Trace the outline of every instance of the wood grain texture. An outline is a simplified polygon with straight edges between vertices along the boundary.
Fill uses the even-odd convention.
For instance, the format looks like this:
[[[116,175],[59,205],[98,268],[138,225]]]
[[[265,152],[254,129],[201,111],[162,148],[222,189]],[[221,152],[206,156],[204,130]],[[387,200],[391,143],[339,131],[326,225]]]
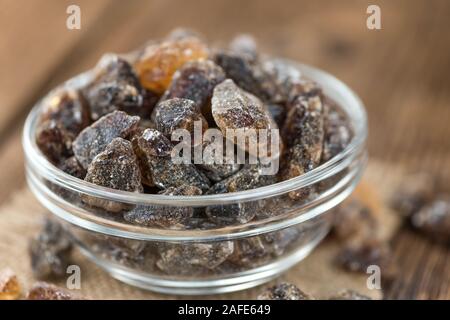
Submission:
[[[4,138],[12,128],[16,127],[22,120],[26,111],[30,109],[34,101],[40,98],[40,94],[52,80],[51,76],[55,69],[59,69],[59,64],[66,59],[68,53],[90,29],[91,25],[103,10],[108,1],[104,0],[96,1],[80,1],[79,3],[83,8],[83,22],[81,31],[71,31],[66,28],[66,9],[71,1],[33,1],[26,4],[19,1],[4,0],[0,4],[0,27],[2,31],[0,39],[0,64],[2,68],[0,79],[0,103],[1,107],[0,128],[0,140]]]
[[[330,72],[350,85],[362,98],[368,111],[370,131],[368,146],[371,157],[400,166],[406,171],[425,171],[437,175],[443,184],[450,188],[450,73],[450,32],[448,25],[450,2],[445,0],[407,0],[385,1],[371,0],[317,1],[295,0],[289,1],[251,0],[243,2],[236,0],[151,1],[131,0],[126,2],[111,0],[89,1],[77,1],[82,11],[82,30],[69,32],[65,27],[65,8],[71,1],[49,0],[35,0],[24,5],[20,1],[5,0],[0,3],[0,117],[0,180],[0,203],[4,202],[10,195],[23,186],[23,158],[20,145],[21,125],[30,107],[51,88],[62,81],[94,65],[104,51],[124,52],[142,44],[148,39],[162,36],[176,26],[190,27],[203,33],[207,39],[219,43],[226,43],[235,33],[246,32],[256,35],[262,51],[315,65]],[[449,274],[450,255],[448,249],[429,242],[407,229],[402,229],[393,242],[397,258],[405,269],[404,276],[387,291],[387,298],[449,298],[449,284],[441,279]],[[372,32],[365,27],[367,4],[378,4],[382,11],[382,30]]]
[[[399,275],[390,285],[388,289],[385,293],[385,299],[443,299],[450,300],[450,253],[447,247],[438,243],[434,243],[404,226],[393,240],[394,253],[400,270]]]

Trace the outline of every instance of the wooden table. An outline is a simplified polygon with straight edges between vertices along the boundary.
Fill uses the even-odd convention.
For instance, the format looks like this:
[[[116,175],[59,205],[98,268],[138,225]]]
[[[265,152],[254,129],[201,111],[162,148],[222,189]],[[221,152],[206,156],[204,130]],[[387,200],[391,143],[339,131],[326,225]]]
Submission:
[[[23,161],[20,141],[21,127],[27,113],[35,101],[58,83],[94,65],[102,53],[128,51],[149,39],[162,36],[176,26],[184,26],[196,29],[205,35],[207,39],[224,42],[240,31],[256,35],[262,49],[269,53],[295,59],[325,69],[344,81],[359,94],[366,105],[369,116],[370,132],[368,147],[372,158],[400,165],[410,171],[423,171],[438,175],[446,186],[450,180],[450,32],[448,26],[450,2],[445,0],[397,1],[358,0],[332,1],[279,0],[219,1],[173,1],[161,0],[147,1],[131,0],[126,2],[107,0],[92,1],[79,0],[82,19],[81,30],[66,30],[66,9],[70,1],[37,0],[26,4],[11,0],[1,0],[0,5],[0,151],[0,203],[5,201],[24,184]],[[429,242],[405,228],[400,231],[393,241],[393,246],[403,272],[386,293],[386,298],[433,298],[450,299],[450,249]],[[366,9],[369,4],[377,4],[381,8],[382,30],[368,30],[366,26]]]

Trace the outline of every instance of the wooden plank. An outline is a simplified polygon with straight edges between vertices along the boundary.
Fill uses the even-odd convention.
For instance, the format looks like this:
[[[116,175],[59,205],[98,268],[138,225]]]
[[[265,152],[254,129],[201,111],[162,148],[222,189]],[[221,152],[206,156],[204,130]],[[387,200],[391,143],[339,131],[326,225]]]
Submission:
[[[21,131],[18,127],[14,133],[5,138],[0,153],[0,168],[1,173],[0,177],[1,181],[0,186],[0,204],[3,204],[8,197],[22,186],[23,186],[25,180],[24,171],[24,163],[21,142]]]
[[[450,266],[448,262],[450,259],[450,250],[442,244],[434,243],[405,227],[400,232],[394,240],[394,252],[399,268],[399,275],[385,292],[385,299],[450,299]]]
[[[71,31],[66,28],[66,8],[72,1],[31,1],[25,5],[19,1],[7,0],[0,4],[0,30],[2,30],[0,40],[0,63],[2,70],[0,80],[0,103],[2,110],[0,118],[0,140],[4,137],[4,133],[12,127],[16,126],[24,109],[29,109],[36,98],[35,93],[47,80],[48,72],[64,58],[73,45],[82,39],[83,35],[87,33],[98,15],[109,2],[109,0],[91,1],[84,0],[76,2],[82,6],[82,21],[81,30]]]

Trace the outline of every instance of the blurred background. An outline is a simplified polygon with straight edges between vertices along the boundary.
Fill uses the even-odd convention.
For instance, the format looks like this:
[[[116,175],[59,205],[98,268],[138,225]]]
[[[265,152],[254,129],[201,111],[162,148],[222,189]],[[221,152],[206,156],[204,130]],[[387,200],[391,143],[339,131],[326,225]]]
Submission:
[[[448,25],[450,13],[450,0],[407,0],[385,1],[345,0],[339,1],[271,0],[222,0],[218,1],[200,0],[181,1],[161,0],[130,0],[126,1],[110,0],[87,1],[45,0],[24,1],[0,0],[0,205],[24,186],[23,160],[20,137],[23,122],[32,105],[56,84],[94,65],[104,52],[125,52],[139,46],[149,39],[160,37],[179,26],[195,29],[211,41],[224,43],[238,33],[249,33],[255,36],[262,51],[316,66],[333,74],[348,84],[364,100],[369,116],[370,134],[368,145],[371,160],[385,163],[393,170],[400,167],[407,172],[423,171],[437,175],[444,183],[450,181],[450,33]],[[66,25],[66,7],[75,3],[81,7],[81,30],[67,30]],[[369,30],[366,26],[367,8],[371,3],[381,7],[382,30]],[[442,270],[450,270],[450,253],[437,249],[443,265]],[[427,244],[422,246],[424,251],[435,250]],[[389,168],[382,174],[390,174]]]

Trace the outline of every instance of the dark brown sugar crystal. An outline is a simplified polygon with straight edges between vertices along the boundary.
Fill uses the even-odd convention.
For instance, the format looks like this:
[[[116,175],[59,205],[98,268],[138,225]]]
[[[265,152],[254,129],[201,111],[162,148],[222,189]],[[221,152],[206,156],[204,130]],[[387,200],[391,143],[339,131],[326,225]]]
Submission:
[[[255,217],[256,213],[255,204],[253,203],[235,203],[231,204],[212,205],[207,207],[205,211],[208,218],[214,223],[219,226],[223,226],[237,224],[242,224],[246,223],[250,221]]]
[[[434,177],[424,173],[417,173],[408,175],[403,178],[402,182],[395,192],[391,200],[391,206],[402,216],[408,218],[419,211],[424,206],[432,201],[437,191],[437,184]]]
[[[294,284],[283,282],[268,288],[260,294],[257,298],[259,300],[313,300],[314,298],[308,294],[302,291],[296,286]]]
[[[46,218],[42,229],[38,236],[32,239],[29,244],[29,251],[33,273],[36,278],[41,279],[52,277],[61,277],[66,275],[66,269],[69,264],[72,247],[72,243],[68,235],[60,224],[55,221]]]
[[[184,228],[184,225],[188,224],[194,213],[194,209],[190,207],[180,206],[148,205],[150,206],[138,206],[135,208],[124,214],[124,219],[129,222],[137,225],[170,228],[177,228],[179,229]],[[174,196],[192,196],[201,195],[202,191],[196,187],[187,185],[183,185],[177,188],[173,187],[170,187],[160,192],[161,195]]]
[[[85,176],[87,171],[78,163],[77,159],[73,156],[63,161],[59,166],[59,168],[70,175],[80,179],[84,179]]]
[[[329,160],[345,149],[345,147],[349,144],[353,134],[349,125],[348,120],[342,110],[339,109],[336,104],[328,99],[326,99],[324,106],[324,141],[322,159],[323,162]]]
[[[219,194],[242,191],[264,186],[271,184],[275,182],[275,177],[272,175],[263,175],[261,165],[257,164],[255,165],[246,165],[240,170],[231,176],[213,185],[207,192],[207,194]],[[253,219],[257,213],[257,203],[253,202],[243,202],[237,203],[208,206],[206,209],[207,216],[214,222],[220,225],[228,225],[236,223],[245,223]]]
[[[270,256],[270,253],[265,242],[261,236],[254,236],[256,237],[245,238],[234,241],[234,251],[232,255],[228,259],[228,260],[238,265],[247,266],[252,266],[258,264],[261,260]]]
[[[291,228],[286,228],[281,230],[268,233],[262,236],[268,250],[268,251],[276,256],[280,256],[285,253],[292,244],[300,238],[302,234],[299,229],[294,227],[289,227]]]
[[[136,116],[130,116],[122,111],[115,111],[104,116],[82,131],[80,133],[73,143],[73,151],[76,158],[83,168],[87,169],[92,160],[100,153],[105,150],[106,146],[114,139],[118,137],[125,138],[133,132],[137,127],[140,119]]]
[[[450,196],[438,196],[435,200],[424,206],[418,211],[413,214],[410,219],[413,227],[419,230],[431,238],[444,243],[450,243]]]
[[[82,299],[73,294],[67,290],[45,282],[39,282],[35,284],[30,290],[27,295],[27,300],[78,300]]]
[[[388,245],[378,240],[367,240],[359,243],[351,244],[343,248],[336,258],[336,264],[348,271],[366,273],[368,267],[372,265],[377,265],[386,276],[392,272],[393,270],[392,258],[390,249]]]
[[[116,138],[109,144],[108,144],[105,150],[97,155],[89,165],[85,179],[87,181],[97,185],[114,189],[133,192],[142,192],[142,188],[140,176],[140,172],[136,156],[133,151],[132,144],[128,141],[121,138]]]
[[[39,122],[44,123],[48,121],[54,121],[71,136],[74,137],[90,123],[89,110],[83,98],[78,90],[73,89],[59,88],[49,94],[42,102],[42,109]]]
[[[206,120],[202,115],[200,110],[194,101],[188,99],[178,98],[173,98],[160,102],[156,107],[154,115],[154,120],[156,124],[156,129],[158,130],[170,138],[172,133],[176,130],[181,129],[187,130],[188,132],[193,133],[194,131],[194,123],[199,121],[202,132],[209,128]]]
[[[223,139],[222,148],[222,153],[217,155],[215,153],[220,151],[213,142],[209,141],[204,141],[202,145],[202,163],[197,165],[205,174],[212,182],[219,182],[232,175],[241,169],[242,165],[238,163],[235,158],[234,151],[232,156],[228,155],[226,149],[226,140]],[[194,157],[195,160],[195,154]]]
[[[250,152],[255,155],[260,148],[268,148],[268,144],[271,140],[271,129],[277,129],[276,124],[267,108],[259,98],[241,89],[231,80],[229,78],[215,87],[212,99],[212,114],[215,121],[225,137],[233,141],[238,142],[240,137],[245,139],[245,150]],[[258,137],[264,132],[259,129],[266,129],[266,141],[262,140]],[[254,135],[245,136],[247,129],[254,129]],[[230,136],[229,130],[235,130],[238,129],[242,131],[234,131],[234,136]]]
[[[157,266],[163,271],[169,274],[180,274],[184,275],[195,274],[216,268],[221,264],[232,254],[234,249],[233,242],[229,241],[221,241],[223,242],[201,243],[174,244],[168,243],[162,243],[159,248],[160,258],[157,262]]]
[[[100,254],[102,258],[111,260],[117,263],[129,266],[134,266],[141,265],[145,259],[152,255],[148,255],[148,243],[143,241],[129,239],[96,234],[90,236],[92,250]]]
[[[303,174],[317,167],[320,163],[323,149],[324,129],[323,106],[320,94],[312,93],[313,94],[301,95],[295,98],[290,105],[290,108],[286,118],[282,132],[284,139],[287,143],[287,148],[283,166],[282,177],[286,180]],[[304,190],[290,192],[290,196],[294,199],[298,199],[304,196]]]
[[[89,105],[92,119],[96,120],[105,115],[116,110],[123,110],[130,114],[141,115],[145,107],[149,106],[144,104],[144,97],[145,93],[142,89],[136,75],[133,70],[131,65],[125,60],[115,55],[106,55],[101,60],[94,71],[96,72],[96,78],[82,91]]]
[[[261,62],[262,68],[266,74],[270,75],[271,78],[274,85],[273,94],[270,100],[271,103],[277,103],[286,104],[289,100],[292,95],[294,88],[301,86],[304,81],[302,76],[298,68],[293,64],[288,62],[281,59],[271,58],[266,58]]]
[[[218,126],[225,135],[227,129],[249,128],[258,129],[269,129],[273,127],[273,121],[267,109],[261,101],[255,96],[241,89],[232,80],[228,79],[215,87],[212,99],[212,110],[213,116]]]
[[[279,104],[271,103],[273,104],[268,104],[268,110],[278,127],[282,128],[285,120],[286,118],[286,109],[284,105]]]
[[[39,148],[49,161],[56,164],[73,155],[72,148],[72,143],[74,136],[72,135],[60,125],[57,121],[53,120],[49,120],[40,124],[38,128],[36,134],[36,142]]]
[[[276,88],[275,89],[273,78],[263,70],[262,66],[250,55],[233,52],[219,51],[214,55],[214,60],[225,72],[227,78],[231,79],[242,89],[255,95],[265,101],[270,101],[274,95]]]
[[[169,87],[163,96],[163,99],[180,98],[188,99],[194,101],[196,106],[200,109],[202,109],[208,104],[213,92],[215,86],[225,80],[225,75],[222,69],[213,62],[209,60],[199,60],[185,63],[174,75],[173,79]]]
[[[218,182],[221,181],[235,173],[241,168],[240,164],[233,163],[229,164],[225,163],[219,164],[212,163],[210,164],[206,164],[198,165],[201,169],[210,180],[214,182]]]
[[[202,173],[192,163],[175,163],[172,158],[171,154],[173,149],[172,143],[160,132],[154,129],[146,129],[141,136],[133,140],[134,145],[134,149],[139,158],[144,176],[150,174],[152,180],[155,185],[162,189],[166,189],[170,187],[178,187],[184,185],[188,185],[197,187],[203,191],[209,190],[210,184],[208,178]]]
[[[363,239],[376,238],[379,224],[372,209],[356,198],[350,198],[337,208],[334,210],[333,231],[339,240],[345,240],[353,238]]]
[[[90,123],[90,119],[88,109],[84,100],[77,90],[61,87],[51,92],[41,103],[42,109],[39,119],[36,136],[36,141],[38,146],[43,153],[52,163],[57,164],[72,155],[72,143],[78,133]]]

